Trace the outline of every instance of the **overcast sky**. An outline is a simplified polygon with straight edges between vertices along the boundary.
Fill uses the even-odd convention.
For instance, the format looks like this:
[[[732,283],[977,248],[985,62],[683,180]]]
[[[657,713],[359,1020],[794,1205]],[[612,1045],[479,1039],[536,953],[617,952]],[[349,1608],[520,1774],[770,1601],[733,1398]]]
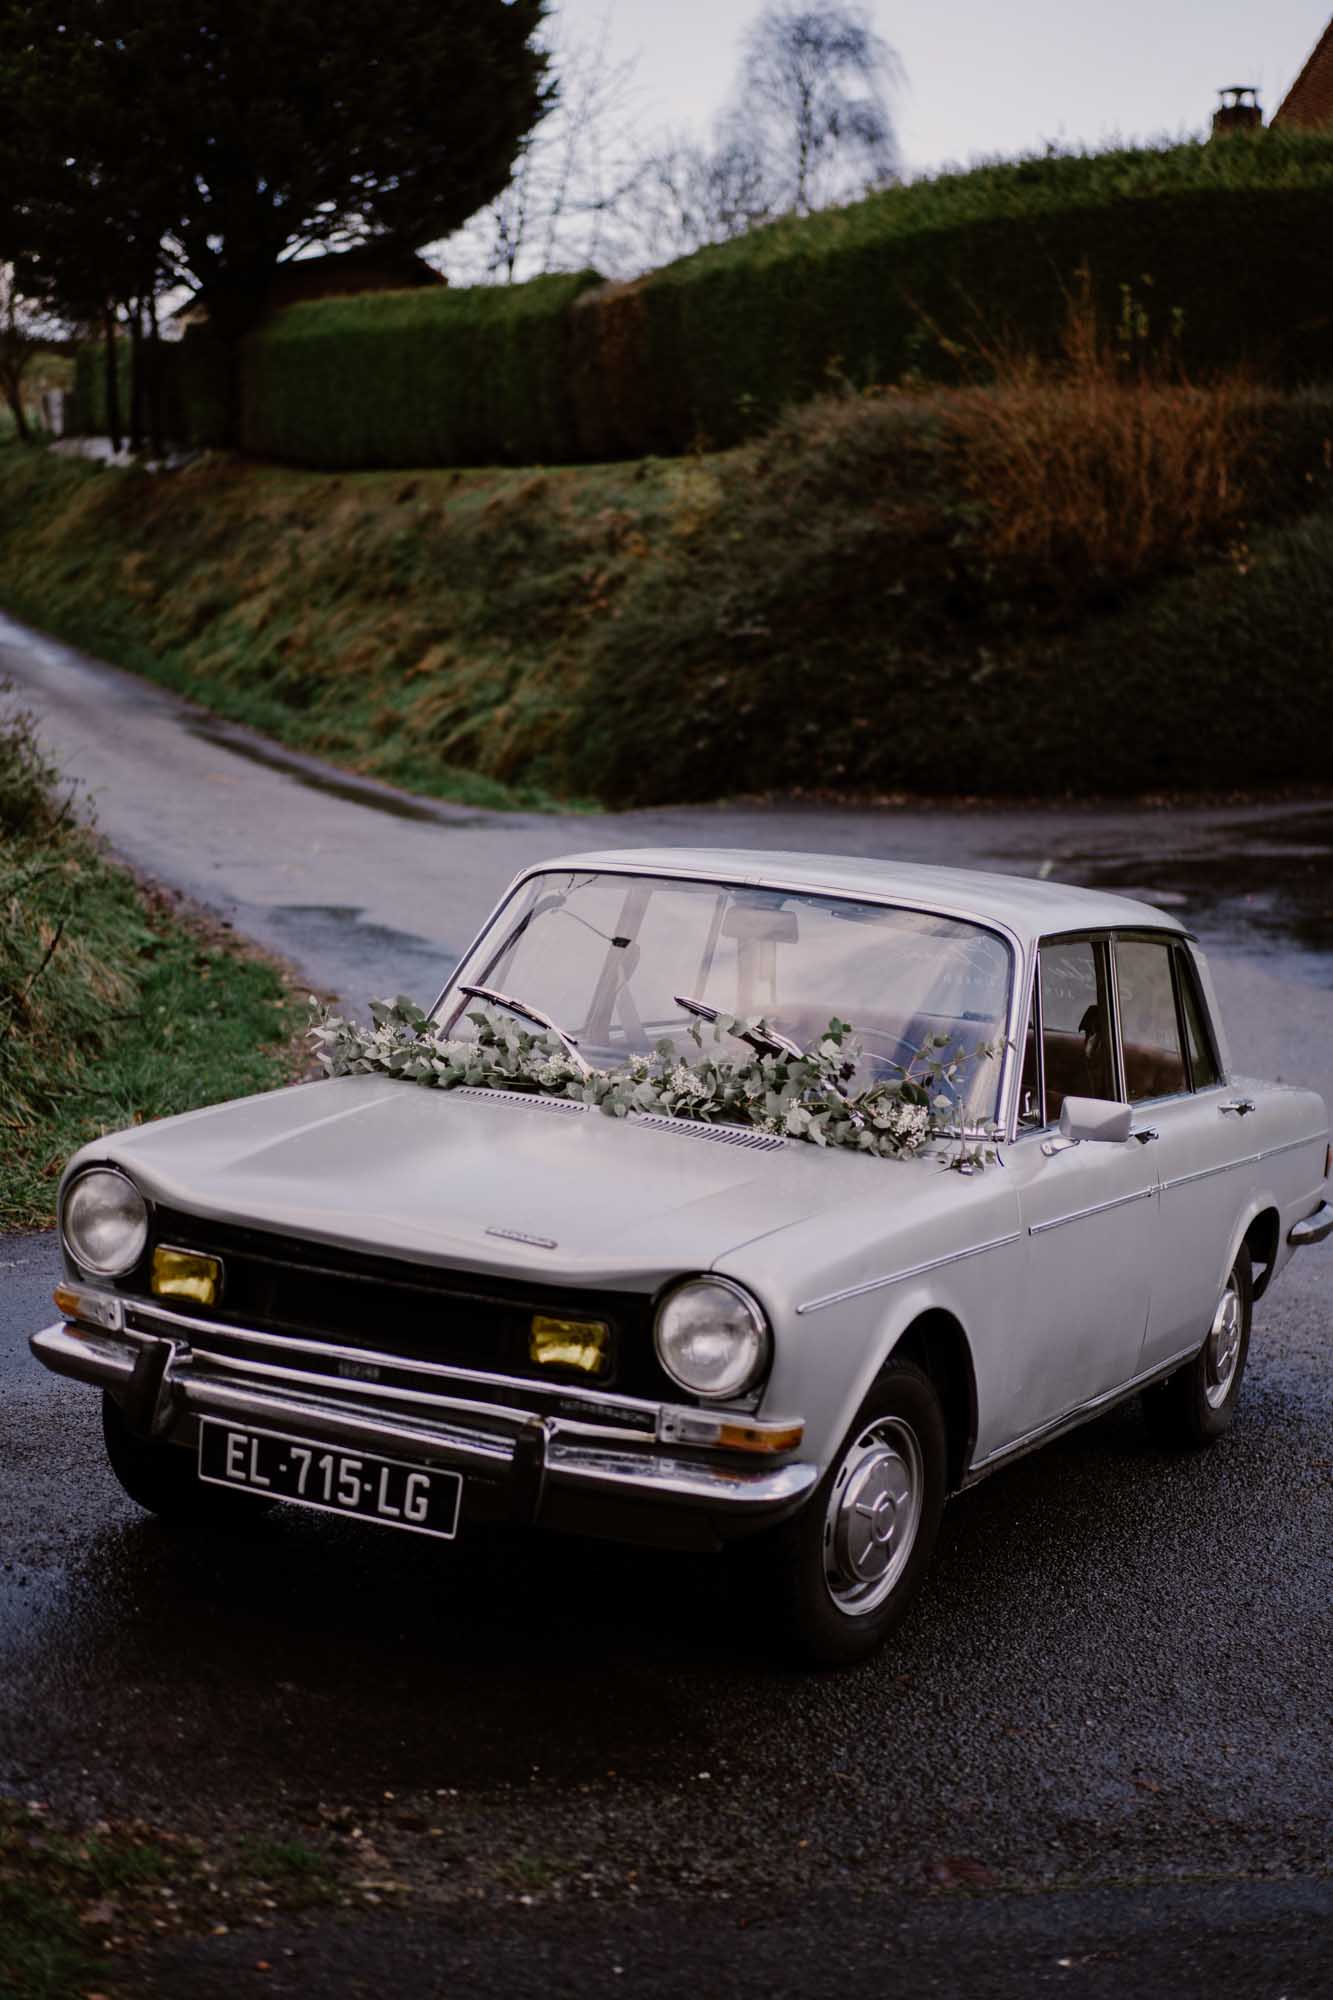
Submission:
[[[1329,19],[1329,0],[1054,0],[872,0],[868,11],[903,65],[907,81],[893,102],[905,168],[913,172],[974,158],[1039,150],[1048,142],[1096,146],[1116,136],[1144,138],[1198,133],[1205,130],[1221,84],[1257,84],[1266,115],[1276,108]],[[740,42],[761,0],[560,0],[567,32],[589,38],[607,18],[612,52],[618,59],[637,55],[637,121],[642,128],[693,126],[702,133],[731,93]]]

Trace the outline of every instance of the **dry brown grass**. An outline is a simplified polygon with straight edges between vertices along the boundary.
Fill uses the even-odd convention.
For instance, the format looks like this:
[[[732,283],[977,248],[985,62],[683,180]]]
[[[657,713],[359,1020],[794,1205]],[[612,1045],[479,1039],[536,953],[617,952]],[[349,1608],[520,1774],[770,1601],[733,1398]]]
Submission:
[[[964,486],[986,514],[988,547],[995,556],[1052,570],[1094,571],[1113,581],[1142,577],[1225,539],[1244,508],[1243,466],[1255,426],[1258,398],[1248,378],[1235,371],[1198,384],[1183,376],[1168,347],[1148,347],[1129,296],[1120,325],[1109,330],[1100,319],[1085,280],[1070,298],[1060,358],[1053,363],[1016,350],[992,349],[983,355],[989,380],[940,398],[947,421],[962,442]]]

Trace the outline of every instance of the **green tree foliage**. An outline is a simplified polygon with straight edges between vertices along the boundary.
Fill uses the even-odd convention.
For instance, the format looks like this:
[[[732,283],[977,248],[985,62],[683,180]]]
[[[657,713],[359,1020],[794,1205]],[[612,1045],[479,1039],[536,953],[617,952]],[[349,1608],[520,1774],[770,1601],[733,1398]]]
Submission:
[[[13,193],[15,253],[43,272],[66,306],[92,318],[116,306],[136,343],[160,285],[178,277],[196,286],[217,333],[234,342],[259,318],[275,263],[302,248],[380,238],[412,247],[446,235],[504,187],[523,138],[547,103],[546,58],[532,43],[546,0],[268,0],[31,0],[0,8],[0,162]]]

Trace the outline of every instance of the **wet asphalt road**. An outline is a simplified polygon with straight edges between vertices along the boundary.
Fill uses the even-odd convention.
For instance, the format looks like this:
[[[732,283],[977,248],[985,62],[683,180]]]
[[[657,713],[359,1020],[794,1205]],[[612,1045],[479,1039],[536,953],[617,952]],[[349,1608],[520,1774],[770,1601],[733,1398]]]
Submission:
[[[124,1500],[102,1465],[93,1398],[32,1364],[24,1337],[44,1317],[56,1260],[49,1237],[0,1239],[0,1789],[91,1818],[135,1812],[183,1828],[323,1828],[345,1807],[368,1874],[416,1882],[411,1919],[369,1911],[333,1933],[277,1929],[257,1953],[250,1933],[166,1953],[151,1991],[442,1994],[586,1991],[827,1993],[870,1978],[914,1992],[1312,1994],[1328,1990],[1330,1411],[1327,1334],[1333,1260],[1310,1252],[1259,1307],[1242,1421],[1218,1450],[1187,1460],[1156,1453],[1130,1405],[953,1502],[930,1587],[893,1649],[851,1675],[803,1678],[772,1665],[719,1564],[580,1544],[488,1538],[451,1550],[298,1514],[250,1538],[182,1550]],[[63,761],[100,789],[100,821],[118,848],[300,959],[314,982],[354,995],[401,985],[425,995],[510,872],[530,855],[582,846],[697,840],[967,860],[1154,893],[1190,917],[1214,953],[1234,1052],[1248,1067],[1333,1089],[1333,811],[1327,805],[1081,813],[693,811],[568,823],[349,799],[343,779],[246,754],[162,695],[5,628],[0,650]]]

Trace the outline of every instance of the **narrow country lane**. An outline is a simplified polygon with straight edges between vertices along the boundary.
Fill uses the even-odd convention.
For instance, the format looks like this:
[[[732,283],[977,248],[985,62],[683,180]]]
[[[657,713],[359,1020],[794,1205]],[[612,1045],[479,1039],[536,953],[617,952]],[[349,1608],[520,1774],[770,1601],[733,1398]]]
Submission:
[[[348,1813],[382,1872],[420,1885],[404,1913],[374,1908],[167,1946],[131,1990],[164,1999],[393,1992],[402,2000],[590,1993],[819,1995],[855,1987],[935,1996],[1317,2000],[1330,1964],[1328,1659],[1333,1254],[1305,1252],[1259,1308],[1241,1416],[1231,1436],[1199,1458],[1157,1452],[1132,1403],[965,1494],[949,1507],[933,1581],[893,1646],[850,1675],[801,1677],[774,1666],[736,1612],[720,1564],[577,1543],[489,1541],[450,1552],[314,1516],[188,1555],[123,1498],[101,1461],[94,1397],[39,1370],[26,1349],[57,1270],[52,1238],[0,1237],[0,1791],[85,1817],[139,1815],[191,1831],[292,1833]],[[596,817],[481,814],[409,798],[289,753],[2,618],[0,664],[63,771],[89,787],[106,838],[135,864],[211,906],[353,1004],[398,987],[429,999],[507,878],[527,860],[576,848],[685,842],[889,854],[1132,889],[1183,914],[1210,948],[1236,1066],[1333,1091],[1333,805],[862,810],[740,806]]]

